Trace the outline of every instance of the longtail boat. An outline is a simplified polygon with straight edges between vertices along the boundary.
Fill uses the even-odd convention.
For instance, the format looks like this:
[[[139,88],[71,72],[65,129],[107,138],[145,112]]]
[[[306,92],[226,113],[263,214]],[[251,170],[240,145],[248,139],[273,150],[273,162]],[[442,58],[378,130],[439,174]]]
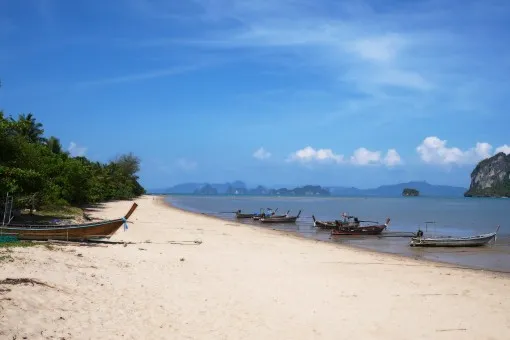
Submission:
[[[264,213],[260,215],[256,216],[253,217],[253,220],[260,220],[263,218],[282,218],[288,216],[290,210],[284,215],[276,215],[276,211],[278,210],[278,208],[270,214],[264,214]]]
[[[316,220],[315,216],[313,214],[312,217],[314,223],[314,227],[321,229],[335,229],[339,227],[358,227],[360,223],[365,221],[359,221],[358,217],[344,215],[344,220],[340,220],[326,221]]]
[[[255,213],[242,213],[241,210],[239,210],[235,212],[237,220],[238,219],[243,219],[252,218],[257,215],[259,214]]]
[[[301,213],[301,209],[296,216],[288,216],[288,214],[282,217],[273,217],[275,216],[269,217],[265,217],[260,219],[260,222],[263,223],[295,223],[299,217]]]
[[[331,230],[331,236],[352,235],[377,235],[381,234],[383,230],[385,230],[388,226],[391,218],[387,218],[385,224],[380,225],[354,226],[339,226],[336,228]]]
[[[255,219],[260,218],[264,216],[274,215],[278,209],[277,207],[277,209],[273,211],[272,209],[268,208],[266,213],[262,210],[264,209],[262,207],[259,212],[260,213],[242,213],[241,210],[239,210],[235,212],[237,220],[238,219],[246,219],[251,218]]]
[[[336,228],[336,221],[326,221],[316,220],[315,216],[313,214],[312,217],[314,227],[322,229],[332,229]]]
[[[423,232],[419,230],[416,237],[413,237],[410,242],[410,246],[415,247],[477,247],[484,246],[488,244],[492,241],[496,242],[497,233],[499,230],[500,226],[498,226],[495,232],[473,236],[465,237],[452,237],[448,236],[440,237],[431,237],[427,238],[423,237]]]
[[[0,235],[10,235],[22,240],[54,240],[77,241],[84,241],[104,238],[108,239],[122,226],[127,227],[127,221],[138,206],[136,203],[133,203],[130,209],[124,217],[113,220],[107,220],[98,222],[81,224],[59,225],[41,225],[19,224],[12,224],[0,226]]]

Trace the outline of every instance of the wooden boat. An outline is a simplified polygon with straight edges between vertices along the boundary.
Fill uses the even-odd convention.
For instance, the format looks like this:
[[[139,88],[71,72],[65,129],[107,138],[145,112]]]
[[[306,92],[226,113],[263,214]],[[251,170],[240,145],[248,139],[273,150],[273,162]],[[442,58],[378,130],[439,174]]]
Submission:
[[[345,216],[344,220],[325,221],[317,220],[316,219],[314,215],[312,215],[312,218],[314,223],[314,227],[321,229],[335,229],[338,227],[358,227],[361,221],[356,217],[352,216]]]
[[[127,214],[122,218],[91,223],[68,225],[42,225],[12,224],[0,226],[0,235],[11,235],[16,237],[21,240],[55,240],[78,241],[85,241],[94,239],[109,238],[122,226],[127,227],[127,220],[137,208],[137,204],[133,203]]]
[[[336,228],[331,230],[331,236],[352,235],[378,235],[382,233],[388,226],[391,218],[387,218],[386,223],[382,225],[355,226],[339,226]]]
[[[442,237],[423,237],[423,232],[420,233],[420,229],[418,233],[419,236],[411,238],[410,246],[415,247],[475,247],[484,246],[488,244],[492,241],[496,242],[497,233],[499,230],[499,225],[495,232],[473,236],[465,237],[452,237],[448,236]]]
[[[336,228],[336,221],[326,221],[316,220],[315,216],[313,214],[312,217],[314,227],[322,229],[332,229]]]
[[[273,209],[267,209],[268,211],[270,210],[271,212],[272,213],[268,213],[264,212],[262,208],[261,208],[259,213],[242,213],[241,210],[239,210],[235,212],[236,216],[236,218],[241,219],[246,219],[250,218],[255,219],[261,218],[262,216],[273,215],[275,214],[278,209],[278,208],[274,211],[271,210]]]
[[[279,209],[277,209],[271,214],[263,214],[256,216],[253,217],[253,220],[259,220],[263,218],[281,218],[285,217],[289,214],[290,210],[284,215],[276,215],[276,211]]]
[[[260,222],[263,223],[295,223],[299,217],[301,213],[301,209],[296,216],[288,216],[288,214],[282,217],[278,216],[278,217],[271,216],[273,217],[265,217],[260,219]]]
[[[252,218],[257,215],[259,214],[255,213],[242,213],[241,210],[239,210],[235,212],[237,220],[238,219],[245,219]]]

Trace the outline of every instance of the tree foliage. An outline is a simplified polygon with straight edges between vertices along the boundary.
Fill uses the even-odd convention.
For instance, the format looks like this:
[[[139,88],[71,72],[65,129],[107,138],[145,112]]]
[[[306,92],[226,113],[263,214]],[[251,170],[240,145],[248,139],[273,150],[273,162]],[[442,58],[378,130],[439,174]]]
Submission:
[[[404,196],[419,196],[419,191],[413,188],[404,188],[402,194]]]
[[[21,114],[17,118],[7,117],[0,110],[0,193],[3,198],[8,191],[16,197],[21,198],[29,196],[37,198],[36,205],[71,204],[75,205],[98,202],[115,199],[130,199],[146,192],[139,183],[137,174],[140,169],[140,159],[131,153],[119,156],[114,160],[106,164],[91,161],[84,157],[72,157],[62,149],[59,139],[53,136],[45,139],[43,125],[31,114]]]

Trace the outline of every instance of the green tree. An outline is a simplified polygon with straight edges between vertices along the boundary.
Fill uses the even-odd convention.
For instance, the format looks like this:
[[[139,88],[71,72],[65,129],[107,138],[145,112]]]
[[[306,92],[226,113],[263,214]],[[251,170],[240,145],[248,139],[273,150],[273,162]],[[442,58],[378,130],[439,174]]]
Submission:
[[[18,134],[28,139],[29,142],[34,143],[40,143],[44,141],[43,135],[44,131],[43,127],[41,123],[37,122],[32,113],[26,114],[20,114],[17,121],[11,118],[12,123],[14,124],[14,128]]]
[[[18,198],[17,206],[21,208],[33,201],[22,198],[27,197],[37,197],[36,205],[83,204],[115,199],[131,199],[146,192],[139,183],[137,174],[140,169],[140,159],[131,153],[121,155],[108,164],[93,162],[84,157],[70,157],[68,153],[63,151],[61,143],[57,137],[44,138],[44,130],[42,124],[38,122],[32,114],[24,115],[19,115],[18,119],[8,118],[0,110],[0,195],[3,196],[8,191]]]
[[[59,139],[53,136],[51,136],[46,142],[47,147],[51,150],[51,152],[55,154],[59,154],[62,153],[62,146]]]

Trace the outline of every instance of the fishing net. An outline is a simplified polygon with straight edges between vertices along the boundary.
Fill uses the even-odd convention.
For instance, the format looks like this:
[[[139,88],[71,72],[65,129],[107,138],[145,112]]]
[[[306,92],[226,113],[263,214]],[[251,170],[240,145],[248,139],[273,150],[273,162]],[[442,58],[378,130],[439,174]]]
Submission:
[[[16,235],[0,235],[0,243],[7,243],[14,242],[18,241],[18,239]]]

